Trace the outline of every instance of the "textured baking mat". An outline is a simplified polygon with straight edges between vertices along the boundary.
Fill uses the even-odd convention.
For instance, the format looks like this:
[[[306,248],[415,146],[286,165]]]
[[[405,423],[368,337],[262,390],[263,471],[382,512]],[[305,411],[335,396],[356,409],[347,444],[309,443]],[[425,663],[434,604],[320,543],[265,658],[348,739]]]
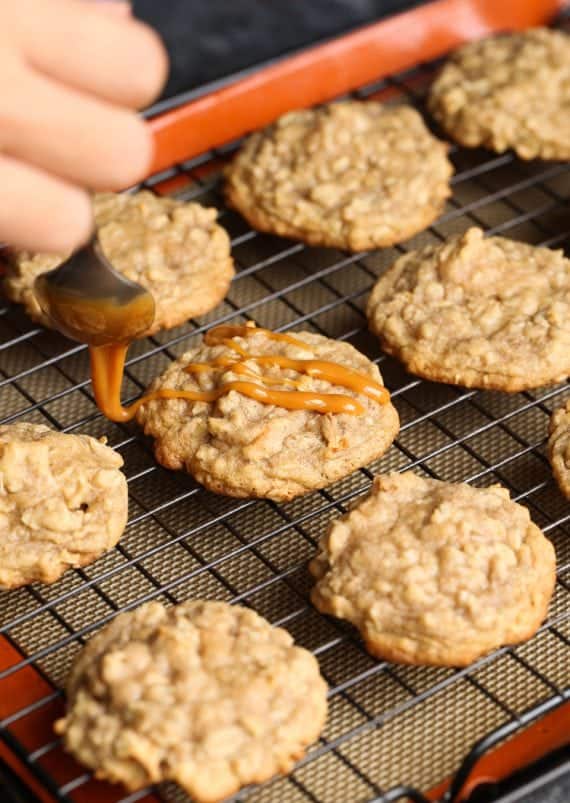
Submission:
[[[154,598],[170,604],[197,597],[240,601],[290,631],[299,644],[315,652],[330,687],[330,715],[321,739],[291,776],[240,793],[235,800],[339,803],[374,800],[399,783],[426,790],[454,772],[475,740],[548,698],[567,696],[570,625],[570,510],[554,483],[544,450],[550,412],[570,395],[569,384],[513,395],[472,391],[418,380],[380,352],[376,339],[367,332],[363,306],[373,282],[400,253],[478,224],[490,233],[568,250],[570,246],[570,165],[520,162],[511,155],[453,148],[453,195],[437,224],[400,247],[359,255],[309,247],[253,232],[238,215],[223,206],[219,170],[238,144],[185,163],[145,183],[157,191],[218,206],[221,222],[231,234],[237,274],[226,301],[210,314],[136,344],[130,351],[123,397],[134,398],[171,360],[194,344],[198,335],[215,322],[248,320],[282,331],[305,329],[350,342],[379,364],[403,422],[399,438],[383,459],[320,492],[286,504],[221,498],[205,491],[184,474],[165,471],[153,461],[150,444],[133,425],[115,425],[101,418],[93,402],[86,349],[32,324],[15,305],[0,308],[0,416],[2,423],[26,419],[68,431],[103,436],[123,455],[130,491],[130,522],[119,545],[86,569],[71,571],[52,587],[35,586],[0,595],[0,629],[11,646],[0,653],[0,734],[57,799],[78,801],[146,799],[147,791],[131,795],[91,780],[90,775],[63,756],[50,724],[63,703],[61,689],[72,661],[88,638],[121,610]],[[482,486],[497,482],[506,485],[553,541],[558,558],[558,581],[548,620],[529,644],[498,651],[465,670],[402,667],[372,660],[351,627],[318,614],[307,599],[311,583],[306,566],[328,521],[367,491],[375,471],[410,469],[445,481],[465,481]],[[355,96],[413,103],[423,112],[425,93],[437,64],[424,64],[356,92]],[[187,800],[180,791],[167,784],[152,792],[153,800]]]

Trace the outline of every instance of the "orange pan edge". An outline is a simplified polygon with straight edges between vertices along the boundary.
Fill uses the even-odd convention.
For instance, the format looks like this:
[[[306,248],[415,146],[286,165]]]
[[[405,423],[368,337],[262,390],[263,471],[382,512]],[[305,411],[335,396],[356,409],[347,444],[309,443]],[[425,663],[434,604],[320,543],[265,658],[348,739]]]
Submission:
[[[393,73],[437,57],[466,41],[501,30],[520,29],[549,22],[565,4],[563,0],[436,0],[418,8],[380,21],[282,60],[217,91],[161,115],[149,122],[155,141],[155,155],[151,173],[159,172],[266,125],[288,111],[320,103]]]

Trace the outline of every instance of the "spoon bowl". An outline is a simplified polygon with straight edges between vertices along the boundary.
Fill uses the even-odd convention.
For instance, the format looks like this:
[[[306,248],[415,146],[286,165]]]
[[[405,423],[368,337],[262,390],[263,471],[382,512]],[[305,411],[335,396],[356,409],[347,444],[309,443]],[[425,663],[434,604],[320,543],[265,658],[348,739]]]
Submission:
[[[42,310],[57,329],[70,338],[94,346],[127,343],[144,334],[150,327],[154,319],[155,306],[152,294],[139,284],[128,279],[115,270],[103,252],[96,233],[87,245],[75,252],[58,267],[37,277],[34,284],[34,293]]]

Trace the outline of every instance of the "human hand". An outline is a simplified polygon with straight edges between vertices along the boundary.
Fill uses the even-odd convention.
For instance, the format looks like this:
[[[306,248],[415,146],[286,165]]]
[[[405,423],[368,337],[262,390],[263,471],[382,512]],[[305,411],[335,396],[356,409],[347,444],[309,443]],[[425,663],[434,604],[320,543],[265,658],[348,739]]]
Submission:
[[[41,251],[67,252],[88,239],[92,228],[92,212],[87,190],[117,190],[143,179],[152,159],[152,142],[149,130],[133,110],[151,102],[160,91],[167,73],[167,57],[158,36],[148,27],[130,17],[127,3],[95,3],[82,0],[0,0],[0,237],[11,246]]]

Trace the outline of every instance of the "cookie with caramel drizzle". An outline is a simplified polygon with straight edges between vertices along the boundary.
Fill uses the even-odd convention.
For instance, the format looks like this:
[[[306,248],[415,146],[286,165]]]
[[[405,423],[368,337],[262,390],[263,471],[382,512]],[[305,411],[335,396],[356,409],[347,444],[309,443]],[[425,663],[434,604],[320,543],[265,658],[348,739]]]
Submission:
[[[378,368],[349,344],[307,332],[292,335],[276,333],[250,325],[217,327],[207,332],[201,345],[179,357],[151,386],[148,393],[126,409],[121,406],[109,355],[97,349],[93,356],[95,384],[106,390],[98,395],[98,402],[108,416],[123,421],[133,416],[155,440],[155,453],[159,462],[168,468],[185,469],[212,491],[234,496],[288,499],[325,486],[384,454],[396,435],[400,424]]]

